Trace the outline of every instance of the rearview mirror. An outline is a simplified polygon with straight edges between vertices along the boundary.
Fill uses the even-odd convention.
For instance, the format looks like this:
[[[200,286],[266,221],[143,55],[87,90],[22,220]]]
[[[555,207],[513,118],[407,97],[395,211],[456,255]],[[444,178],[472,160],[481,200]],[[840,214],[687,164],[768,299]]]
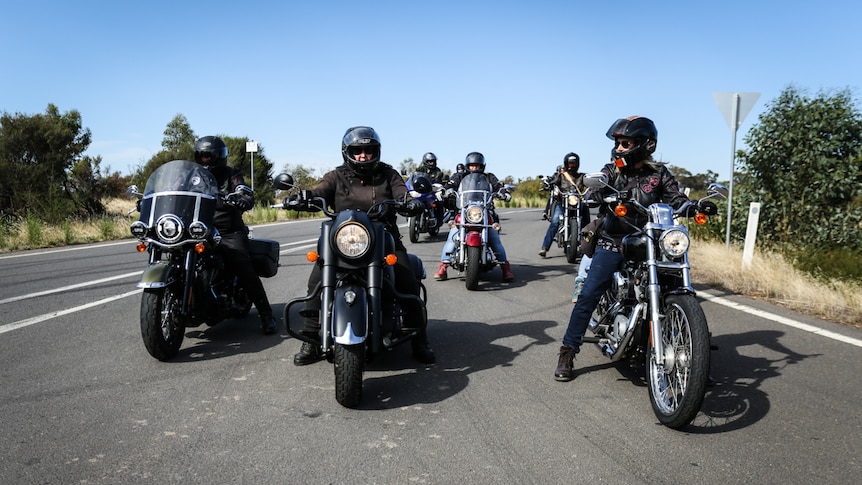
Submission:
[[[283,173],[276,176],[273,180],[273,185],[276,189],[283,190],[288,190],[294,187],[294,180],[290,174]]]
[[[583,182],[586,187],[592,188],[596,188],[608,186],[607,177],[606,173],[600,172],[591,173],[585,174],[583,178]]]

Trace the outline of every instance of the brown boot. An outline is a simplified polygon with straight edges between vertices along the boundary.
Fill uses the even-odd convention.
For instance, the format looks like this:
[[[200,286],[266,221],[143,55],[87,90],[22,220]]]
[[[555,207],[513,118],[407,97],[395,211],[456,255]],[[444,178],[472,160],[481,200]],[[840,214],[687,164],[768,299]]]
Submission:
[[[573,379],[574,377],[573,362],[575,358],[575,349],[567,346],[561,346],[558,359],[558,365],[555,371],[554,376],[557,381],[565,382]]]
[[[513,281],[515,277],[511,270],[510,262],[504,262],[499,264],[503,273],[502,278],[504,282],[509,282]]]
[[[448,262],[441,261],[437,271],[434,275],[435,280],[443,281],[448,279],[447,269],[448,267]]]

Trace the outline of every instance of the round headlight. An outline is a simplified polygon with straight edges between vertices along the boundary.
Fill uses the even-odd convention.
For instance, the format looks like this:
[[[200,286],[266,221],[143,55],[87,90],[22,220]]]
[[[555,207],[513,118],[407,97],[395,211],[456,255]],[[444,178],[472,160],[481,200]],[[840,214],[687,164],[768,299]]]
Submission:
[[[365,255],[368,251],[370,247],[370,234],[365,227],[357,223],[346,223],[339,227],[334,234],[334,241],[335,249],[341,253],[345,258],[359,258]]]
[[[467,217],[467,222],[473,224],[478,224],[483,223],[483,211],[481,207],[476,206],[472,206],[468,208],[466,215]]]
[[[684,231],[675,229],[664,232],[659,239],[659,243],[661,250],[671,258],[678,258],[686,253],[690,244],[690,238]]]
[[[569,195],[568,198],[568,205],[571,206],[577,206],[579,201],[579,197],[575,195]]]
[[[199,239],[204,239],[208,232],[208,228],[203,222],[199,221],[195,221],[189,226],[188,230],[190,235],[194,238]]]
[[[183,237],[183,225],[181,219],[174,215],[168,214],[159,218],[156,224],[156,234],[160,239],[169,244],[177,242]]]
[[[132,223],[130,227],[130,231],[133,236],[139,239],[144,239],[149,229],[145,222],[139,221],[135,221],[137,222]]]

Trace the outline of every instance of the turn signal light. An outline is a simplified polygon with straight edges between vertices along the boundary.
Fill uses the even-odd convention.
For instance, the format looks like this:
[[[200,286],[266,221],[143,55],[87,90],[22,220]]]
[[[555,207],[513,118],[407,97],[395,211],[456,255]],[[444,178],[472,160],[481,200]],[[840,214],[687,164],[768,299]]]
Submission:
[[[136,245],[136,249],[137,251],[142,253],[147,251],[147,247],[145,243],[142,242]]]
[[[694,218],[696,223],[699,225],[702,225],[706,223],[708,218],[706,214],[702,213],[697,213]]]
[[[318,261],[319,257],[319,254],[315,251],[311,251],[306,254],[306,259],[310,262],[314,263]]]
[[[617,216],[622,217],[626,216],[627,212],[627,210],[626,206],[622,204],[618,204],[615,208],[614,211]]]
[[[385,256],[385,261],[387,265],[393,266],[397,263],[398,257],[394,254],[389,254]]]
[[[194,248],[195,252],[199,254],[202,254],[206,249],[205,245],[202,243],[197,243]]]

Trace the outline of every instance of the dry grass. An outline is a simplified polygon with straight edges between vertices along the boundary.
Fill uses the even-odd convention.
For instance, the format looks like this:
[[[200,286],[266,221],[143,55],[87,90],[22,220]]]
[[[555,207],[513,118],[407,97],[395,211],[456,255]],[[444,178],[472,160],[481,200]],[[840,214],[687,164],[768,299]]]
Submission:
[[[862,284],[841,281],[820,281],[796,269],[779,254],[755,252],[751,268],[742,270],[742,250],[737,248],[726,249],[725,244],[717,242],[694,241],[690,253],[692,268],[692,279],[697,283],[724,289],[730,292],[768,301],[802,313],[841,323],[862,327]]]

